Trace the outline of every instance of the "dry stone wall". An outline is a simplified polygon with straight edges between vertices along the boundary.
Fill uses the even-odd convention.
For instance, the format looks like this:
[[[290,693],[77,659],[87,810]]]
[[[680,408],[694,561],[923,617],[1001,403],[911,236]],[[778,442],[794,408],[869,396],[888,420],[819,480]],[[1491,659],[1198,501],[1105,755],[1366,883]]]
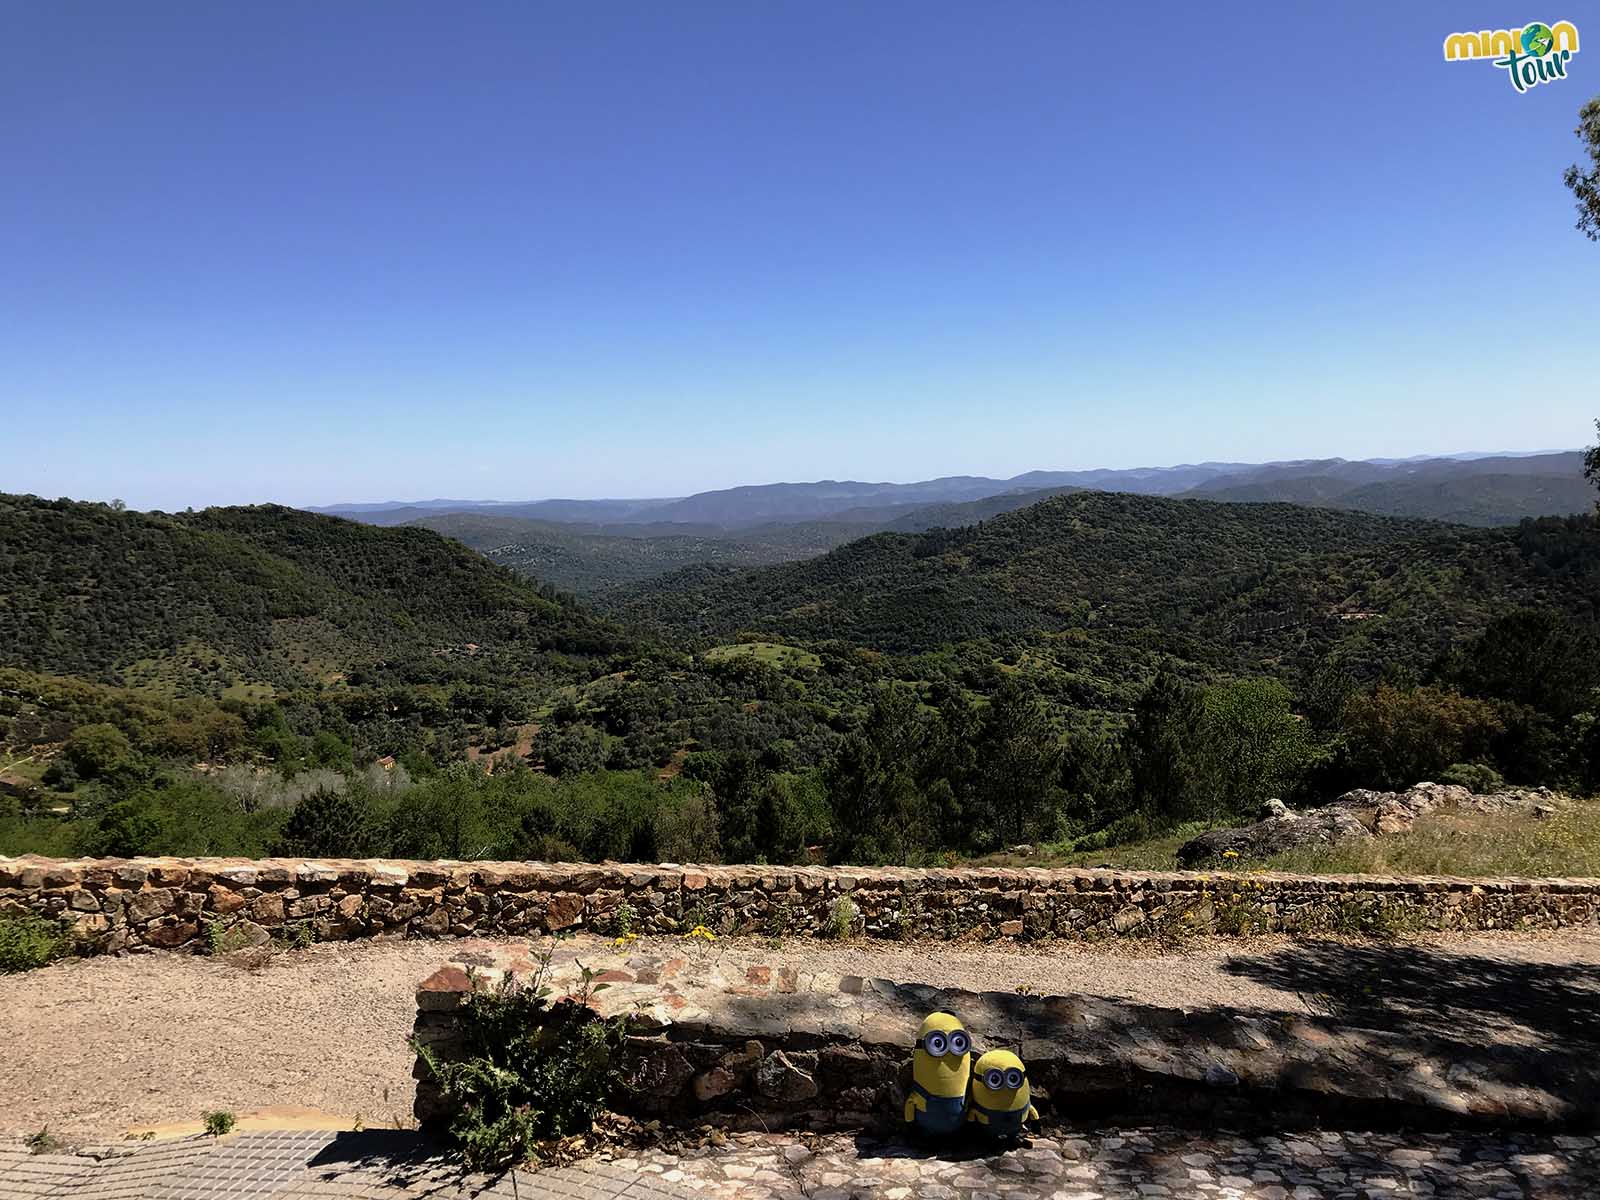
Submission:
[[[61,921],[82,953],[246,946],[276,938],[294,943],[380,936],[539,935],[580,928],[612,933],[623,921],[637,933],[672,932],[701,923],[723,934],[795,935],[844,932],[876,938],[999,939],[1174,937],[1193,932],[1244,934],[1285,931],[1394,933],[1427,930],[1549,929],[1600,925],[1600,880],[1402,878],[1060,869],[894,869],[274,859],[262,860],[156,858],[63,860],[0,857],[0,914],[30,912]]]
[[[707,1122],[747,1129],[897,1126],[907,1094],[910,1053],[922,1018],[932,1010],[956,1013],[979,1051],[1006,1046],[1023,1056],[1042,1113],[1115,1121],[1265,1122],[1275,1129],[1346,1121],[1361,1128],[1481,1123],[1504,1127],[1593,1129],[1600,1121],[1600,1061],[1593,1042],[1574,1027],[1554,1054],[1542,1039],[1499,1039],[1505,1014],[1473,1016],[1455,1009],[1451,1021],[1372,1021],[1373,1013],[1292,1011],[1198,1003],[1186,1008],[1157,1007],[1108,996],[977,992],[833,973],[774,951],[769,964],[727,959],[704,941],[673,939],[616,946],[556,942],[533,953],[521,943],[466,938],[450,946],[451,960],[420,983],[417,997],[414,1116],[425,1125],[448,1125],[460,1108],[435,1077],[433,1064],[459,1061],[468,1051],[469,999],[512,980],[587,1004],[602,1018],[622,1020],[627,1032],[614,1108],[639,1117],[695,1125]]]

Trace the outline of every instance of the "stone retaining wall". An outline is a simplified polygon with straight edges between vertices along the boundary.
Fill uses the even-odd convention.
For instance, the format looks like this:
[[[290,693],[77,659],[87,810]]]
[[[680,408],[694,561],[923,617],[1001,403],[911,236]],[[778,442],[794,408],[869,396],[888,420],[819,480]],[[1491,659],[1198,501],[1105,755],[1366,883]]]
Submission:
[[[1280,1128],[1347,1122],[1359,1127],[1495,1125],[1501,1127],[1592,1129],[1600,1122],[1600,1059],[1580,1026],[1568,1026],[1556,1049],[1539,1037],[1502,1038],[1498,1030],[1518,1024],[1514,1012],[1479,1019],[1460,1011],[1444,1022],[1369,1006],[1316,1012],[1223,1006],[1159,1007],[1103,996],[976,992],[812,970],[775,950],[770,964],[726,960],[714,944],[674,938],[648,943],[572,940],[533,953],[528,945],[467,938],[451,946],[452,960],[419,984],[414,1037],[418,1046],[414,1114],[424,1126],[449,1124],[459,1109],[434,1075],[431,1063],[460,1061],[470,1040],[470,996],[495,991],[508,979],[589,1005],[600,1018],[624,1021],[627,1035],[612,1107],[642,1118],[739,1128],[896,1126],[907,1094],[911,1046],[926,1012],[956,1013],[980,1051],[1008,1046],[1025,1060],[1039,1109],[1053,1119],[1254,1123]]]
[[[638,933],[671,932],[702,923],[723,934],[848,934],[901,939],[1020,939],[1176,936],[1195,931],[1243,934],[1283,931],[1395,933],[1422,930],[1549,929],[1600,925],[1600,879],[1462,879],[1090,870],[711,867],[351,860],[132,859],[58,860],[0,857],[0,913],[28,911],[63,921],[83,954],[157,948],[239,946],[278,938],[297,943],[388,935],[535,935],[580,928],[612,933],[622,922]]]

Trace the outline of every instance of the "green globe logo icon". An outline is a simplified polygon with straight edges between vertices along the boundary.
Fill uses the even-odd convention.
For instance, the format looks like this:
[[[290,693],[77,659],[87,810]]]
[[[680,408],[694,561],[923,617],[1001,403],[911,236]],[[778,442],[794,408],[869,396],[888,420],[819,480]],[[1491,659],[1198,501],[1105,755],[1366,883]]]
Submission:
[[[1554,43],[1554,35],[1550,27],[1541,23],[1534,23],[1523,29],[1521,36],[1522,46],[1526,53],[1535,56],[1542,56],[1549,52]]]

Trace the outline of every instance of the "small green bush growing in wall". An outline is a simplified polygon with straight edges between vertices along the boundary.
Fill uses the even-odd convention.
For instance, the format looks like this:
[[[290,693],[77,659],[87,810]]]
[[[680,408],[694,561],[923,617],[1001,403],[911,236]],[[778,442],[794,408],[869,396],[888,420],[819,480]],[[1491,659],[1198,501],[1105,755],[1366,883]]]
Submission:
[[[28,915],[24,916],[0,916],[0,972],[18,972],[42,967],[66,951],[67,938],[58,924],[40,917]]]
[[[230,924],[222,920],[209,920],[204,923],[202,928],[204,952],[211,955],[226,955],[248,948],[251,943],[249,939],[238,925]]]
[[[848,938],[852,932],[859,913],[858,905],[848,897],[840,897],[831,905],[823,932],[825,936],[838,940]]]
[[[509,978],[495,990],[472,993],[459,1011],[458,1021],[463,1040],[463,1055],[446,1063],[420,1042],[411,1043],[455,1111],[448,1133],[469,1165],[480,1170],[501,1168],[536,1157],[541,1142],[587,1131],[604,1106],[619,1074],[626,1029],[622,1021],[600,1019],[589,1007],[566,998],[550,1005],[542,971],[526,984]]]
[[[617,906],[613,912],[611,922],[613,935],[620,938],[627,938],[635,934],[638,919],[636,910],[628,902],[624,901]]]

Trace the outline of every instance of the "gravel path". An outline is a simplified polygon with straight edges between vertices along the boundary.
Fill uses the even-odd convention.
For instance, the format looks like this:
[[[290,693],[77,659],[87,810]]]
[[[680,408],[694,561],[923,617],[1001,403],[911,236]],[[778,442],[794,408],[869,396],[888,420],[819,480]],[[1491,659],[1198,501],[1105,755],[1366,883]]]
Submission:
[[[272,957],[259,969],[246,969],[226,961],[178,953],[72,960],[24,975],[0,976],[0,1027],[6,1032],[5,1069],[0,1072],[0,1125],[27,1134],[46,1126],[62,1135],[111,1136],[134,1124],[196,1120],[204,1109],[245,1111],[268,1105],[298,1105],[362,1118],[375,1127],[410,1115],[412,1057],[405,1044],[415,1017],[415,986],[448,956],[448,948],[432,942],[391,942],[327,945]]]
[[[784,940],[776,950],[761,940],[729,940],[720,951],[742,965],[780,963],[796,969],[858,975],[980,991],[1025,988],[1043,995],[1083,993],[1166,1007],[1220,1006],[1306,1011],[1298,991],[1234,969],[1244,962],[1260,962],[1309,943],[1273,934],[1242,941],[1219,938],[1196,939],[1180,951],[1164,951],[1154,943],[1131,941],[1089,943],[1055,942],[998,947],[991,943],[834,943],[809,939]],[[1453,955],[1509,963],[1600,964],[1600,932],[1559,934],[1481,934],[1417,939],[1415,943],[1377,943],[1362,939],[1319,939],[1313,944],[1363,947],[1421,945]]]
[[[0,976],[0,1027],[4,1041],[4,1070],[0,1070],[0,1128],[28,1134],[45,1126],[70,1137],[114,1136],[131,1125],[194,1120],[207,1108],[245,1112],[271,1105],[300,1106],[363,1119],[370,1128],[410,1120],[412,1058],[404,1043],[414,1021],[414,986],[454,953],[451,942],[383,941],[334,944],[273,956],[252,968],[222,959],[162,954],[69,961],[24,975]],[[1172,1007],[1213,1005],[1305,1012],[1302,982],[1286,970],[1255,970],[1303,947],[1284,938],[1197,942],[1180,955],[1164,955],[1119,943],[1103,946],[838,945],[796,938],[775,947],[763,941],[721,940],[707,952],[743,961],[983,990],[1025,987],[1042,994],[1089,993]],[[1537,968],[1539,964],[1600,981],[1600,934],[1502,935],[1429,940],[1414,950],[1390,945],[1383,954],[1418,957],[1420,948],[1460,958],[1430,959],[1429,976],[1445,974],[1436,964],[1470,960],[1472,971]],[[581,938],[570,944],[596,966],[616,955],[605,939]],[[648,938],[631,952],[682,946],[674,939],[653,948]],[[1562,994],[1564,1014],[1586,991]],[[1521,980],[1511,979],[1505,990],[1527,991]]]

